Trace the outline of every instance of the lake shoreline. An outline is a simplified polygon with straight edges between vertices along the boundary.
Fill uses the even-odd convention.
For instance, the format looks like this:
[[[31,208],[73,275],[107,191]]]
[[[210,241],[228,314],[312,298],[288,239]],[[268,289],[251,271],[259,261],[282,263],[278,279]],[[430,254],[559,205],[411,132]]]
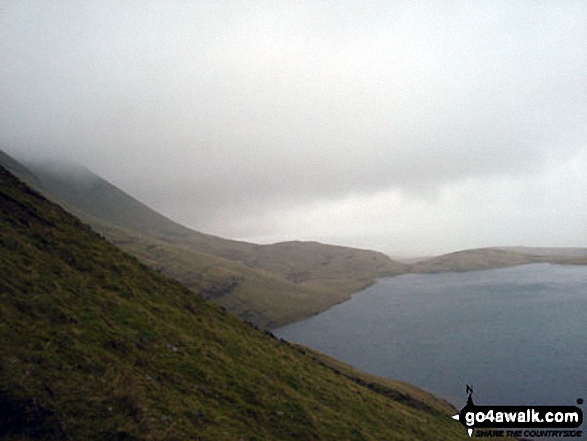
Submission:
[[[573,388],[562,380],[570,365],[572,378],[579,379],[582,363],[571,357],[582,353],[567,336],[572,331],[563,320],[551,322],[547,330],[542,320],[555,312],[572,323],[581,323],[583,317],[575,314],[578,308],[568,302],[576,299],[562,297],[559,291],[573,297],[564,286],[566,278],[571,278],[576,273],[583,277],[573,291],[582,293],[587,283],[587,267],[543,262],[511,267],[470,272],[448,272],[437,274],[410,273],[391,277],[378,278],[375,284],[352,295],[350,299],[308,319],[273,330],[276,336],[316,349],[368,373],[413,384],[459,408],[465,398],[465,384],[475,384],[477,399],[486,404],[522,404],[533,400],[535,404],[571,404]],[[446,305],[438,299],[446,294],[439,293],[443,283],[458,294],[451,304]],[[384,336],[376,336],[374,329],[384,323],[393,324]],[[541,380],[553,385],[549,392],[535,393]],[[377,297],[392,303],[368,309],[363,302],[373,305]],[[470,365],[456,369],[447,358]],[[420,354],[417,363],[405,363],[414,354]],[[392,285],[398,285],[392,294],[381,294]],[[408,300],[416,300],[418,310],[411,310]],[[406,291],[409,287],[424,290],[425,294]],[[517,290],[517,298],[506,295],[508,290]],[[462,341],[451,341],[449,336],[456,333]],[[540,375],[531,377],[533,366],[540,371]],[[459,312],[465,304],[474,310]],[[372,366],[367,363],[369,356],[376,358]],[[533,357],[541,361],[531,366]],[[411,322],[410,317],[417,319],[417,325]],[[349,308],[357,311],[345,315]],[[526,380],[517,371],[529,376]],[[563,370],[559,361],[566,363]],[[548,294],[554,288],[556,295]],[[507,328],[507,322],[516,325]],[[426,331],[433,324],[436,328]],[[504,392],[512,388],[510,395]],[[484,348],[481,352],[476,344]],[[329,338],[336,340],[328,343]]]

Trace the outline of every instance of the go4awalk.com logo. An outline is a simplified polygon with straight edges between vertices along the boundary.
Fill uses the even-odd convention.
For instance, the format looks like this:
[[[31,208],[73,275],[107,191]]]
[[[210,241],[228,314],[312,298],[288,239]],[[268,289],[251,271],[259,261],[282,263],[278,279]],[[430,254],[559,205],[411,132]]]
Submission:
[[[473,390],[471,386],[467,385],[468,400],[464,408],[457,414],[451,417],[465,426],[470,437],[475,433],[475,437],[508,437],[541,438],[545,437],[554,438],[582,438],[582,431],[578,429],[583,421],[582,410],[576,406],[478,406],[473,403]],[[579,399],[576,404],[583,404],[583,400]]]

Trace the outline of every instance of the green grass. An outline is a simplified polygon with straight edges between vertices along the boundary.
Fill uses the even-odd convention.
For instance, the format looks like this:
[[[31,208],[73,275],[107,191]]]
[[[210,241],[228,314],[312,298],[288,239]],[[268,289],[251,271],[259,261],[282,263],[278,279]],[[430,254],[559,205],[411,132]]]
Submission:
[[[421,390],[368,376],[300,347],[287,344],[212,305],[178,283],[153,270],[111,244],[56,205],[39,196],[0,167],[0,411],[0,438],[4,440],[71,439],[80,440],[383,440],[463,440],[468,439],[461,425],[447,417],[453,411]]]

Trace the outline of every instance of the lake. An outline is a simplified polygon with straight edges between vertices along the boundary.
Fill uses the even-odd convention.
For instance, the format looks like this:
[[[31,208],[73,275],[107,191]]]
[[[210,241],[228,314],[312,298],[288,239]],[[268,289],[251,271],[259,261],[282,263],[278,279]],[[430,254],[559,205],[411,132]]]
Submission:
[[[516,405],[530,404],[541,405],[575,405],[578,398],[587,398],[587,266],[532,264],[510,268],[460,273],[426,274],[410,274],[380,280],[374,285],[352,296],[350,300],[313,317],[275,330],[276,336],[314,348],[370,373],[411,383],[449,401],[460,409],[466,402],[465,384],[473,384],[475,404]]]

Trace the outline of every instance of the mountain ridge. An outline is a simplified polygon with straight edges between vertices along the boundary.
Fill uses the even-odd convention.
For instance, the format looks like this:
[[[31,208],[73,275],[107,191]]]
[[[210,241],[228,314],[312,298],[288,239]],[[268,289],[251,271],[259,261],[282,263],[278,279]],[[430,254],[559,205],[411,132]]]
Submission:
[[[192,230],[161,215],[88,170],[73,170],[67,167],[25,164],[36,179],[37,189],[88,223],[109,240],[148,264],[162,271],[231,311],[263,328],[272,328],[307,317],[348,299],[351,294],[375,282],[377,277],[405,273],[405,266],[378,252],[310,242],[293,241],[267,245],[261,245],[221,238]]]

